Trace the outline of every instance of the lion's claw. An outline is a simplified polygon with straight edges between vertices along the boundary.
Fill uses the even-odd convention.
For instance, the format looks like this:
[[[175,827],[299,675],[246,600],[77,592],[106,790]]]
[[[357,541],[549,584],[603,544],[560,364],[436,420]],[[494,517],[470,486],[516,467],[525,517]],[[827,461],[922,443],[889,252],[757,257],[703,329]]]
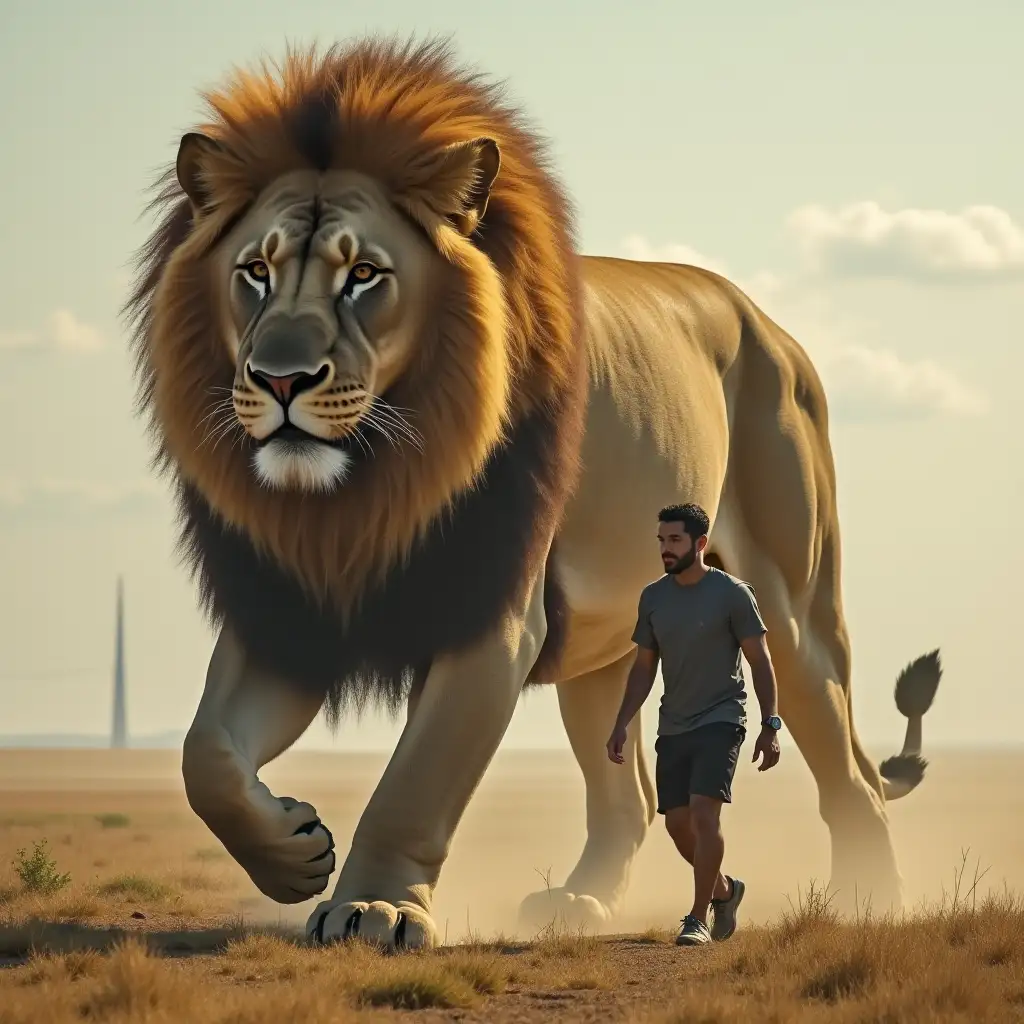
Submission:
[[[231,851],[261,892],[277,902],[287,904],[304,902],[324,892],[336,867],[335,839],[310,805],[285,797],[275,801],[278,806],[277,821],[268,817],[257,831],[259,841]]]
[[[330,901],[317,907],[307,923],[307,937],[315,944],[326,945],[358,938],[373,945],[390,951],[429,948],[436,944],[436,928],[430,916],[417,905],[402,901],[394,904],[379,900],[370,902],[354,900],[340,902]]]

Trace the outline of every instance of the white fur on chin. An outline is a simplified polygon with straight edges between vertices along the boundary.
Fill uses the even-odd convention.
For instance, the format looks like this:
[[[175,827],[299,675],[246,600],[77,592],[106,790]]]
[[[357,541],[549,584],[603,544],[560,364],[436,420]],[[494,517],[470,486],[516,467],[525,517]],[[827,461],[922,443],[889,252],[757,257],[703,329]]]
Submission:
[[[276,438],[260,448],[254,458],[254,468],[261,483],[271,488],[286,490],[300,490],[310,492],[326,492],[343,483],[347,477],[352,459],[347,453],[331,446],[313,441],[297,443]]]

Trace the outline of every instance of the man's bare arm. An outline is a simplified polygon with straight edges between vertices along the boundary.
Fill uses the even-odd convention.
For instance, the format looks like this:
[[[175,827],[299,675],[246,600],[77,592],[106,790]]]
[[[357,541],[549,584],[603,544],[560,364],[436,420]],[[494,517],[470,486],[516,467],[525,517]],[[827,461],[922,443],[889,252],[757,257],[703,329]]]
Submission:
[[[645,702],[653,686],[659,660],[658,651],[638,646],[635,660],[628,676],[625,691],[616,722],[616,728],[626,728]]]
[[[762,724],[769,717],[777,714],[777,685],[773,666],[764,633],[748,638],[741,642],[741,648],[751,668],[752,684],[760,706]],[[767,725],[763,724],[755,744],[752,761],[756,762],[759,756],[763,759],[757,770],[765,771],[775,766],[779,762],[780,746],[776,730]]]
[[[777,715],[777,684],[773,665],[764,633],[744,639],[741,643],[741,649],[751,669],[752,685],[760,706],[762,722],[770,716]]]
[[[607,743],[608,757],[615,763],[620,764],[624,763],[623,751],[627,738],[627,726],[640,709],[651,690],[659,659],[658,652],[649,648],[638,646],[635,660],[629,674],[622,702],[611,734]]]

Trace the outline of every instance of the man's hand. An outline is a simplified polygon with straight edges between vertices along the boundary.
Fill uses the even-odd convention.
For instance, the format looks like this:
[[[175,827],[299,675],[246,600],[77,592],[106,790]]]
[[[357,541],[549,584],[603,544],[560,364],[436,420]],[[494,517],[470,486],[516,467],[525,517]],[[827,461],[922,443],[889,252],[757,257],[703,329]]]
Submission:
[[[622,752],[627,739],[627,731],[625,726],[617,724],[610,737],[607,743],[607,749],[610,760],[618,764],[624,763],[624,758]]]
[[[765,771],[773,767],[778,763],[780,756],[780,747],[777,732],[768,726],[763,726],[755,745],[752,762],[757,762],[759,755],[763,755],[762,763],[758,767],[758,771]]]

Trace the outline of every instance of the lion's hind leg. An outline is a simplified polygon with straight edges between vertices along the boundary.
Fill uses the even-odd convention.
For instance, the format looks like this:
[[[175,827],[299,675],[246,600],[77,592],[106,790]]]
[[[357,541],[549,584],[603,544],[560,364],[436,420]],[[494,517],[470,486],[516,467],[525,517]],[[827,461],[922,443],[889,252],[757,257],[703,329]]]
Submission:
[[[818,785],[820,813],[830,831],[832,855],[831,887],[837,908],[882,910],[902,905],[902,885],[889,827],[881,775],[864,753],[854,727],[851,703],[851,655],[842,603],[841,554],[835,474],[824,391],[807,355],[775,325],[748,308],[733,420],[728,477],[709,542],[730,572],[752,584],[768,630],[767,641],[777,676],[779,712]],[[751,692],[751,712],[758,714]]]
[[[628,726],[624,764],[616,764],[608,758],[606,745],[614,725],[635,653],[634,649],[608,666],[557,684],[559,706],[570,744],[584,777],[586,789],[587,839],[578,861],[562,886],[529,894],[522,903],[520,913],[524,922],[536,927],[550,924],[599,929],[621,910],[634,860],[655,817],[656,796],[642,745],[642,725],[639,713]]]

